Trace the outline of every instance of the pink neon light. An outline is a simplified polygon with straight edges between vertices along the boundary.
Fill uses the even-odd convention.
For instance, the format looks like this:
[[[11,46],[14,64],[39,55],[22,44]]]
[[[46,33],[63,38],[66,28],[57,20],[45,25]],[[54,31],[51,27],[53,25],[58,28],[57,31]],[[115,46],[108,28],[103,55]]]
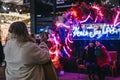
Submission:
[[[62,26],[63,24],[64,23],[57,22],[56,25],[58,27]]]
[[[92,6],[93,9],[96,9],[99,16],[102,17],[104,16],[101,11],[100,7],[98,6]]]
[[[59,27],[64,27],[68,29],[71,27],[69,26],[67,26],[67,25],[63,23],[58,23],[57,21],[56,26]]]
[[[67,39],[69,38],[66,38],[65,41],[65,43],[69,51],[71,51],[71,50],[68,46]]]
[[[69,51],[73,51],[68,47],[67,40],[68,38],[66,36],[65,41],[65,43]],[[65,47],[63,47],[64,50],[69,57],[70,57],[70,56],[67,51]]]
[[[101,9],[97,6],[93,6],[91,7],[99,11]]]
[[[65,39],[65,43],[68,47],[67,42],[67,41],[71,43],[72,43],[74,42],[70,40],[69,37],[69,32],[67,36]]]
[[[71,47],[67,46],[67,50],[68,48],[70,52],[71,51],[73,50],[69,48]]]
[[[71,51],[72,51],[68,45],[67,40],[68,42],[69,37],[69,33],[65,39],[65,43],[67,47],[68,50]]]
[[[67,46],[67,36],[65,39],[65,43]]]
[[[95,20],[95,24],[97,22],[98,18],[98,16],[96,16]]]
[[[64,27],[68,29],[70,29],[70,26],[68,26],[64,24],[63,25]]]
[[[100,17],[103,17],[104,16],[100,10],[99,13],[98,13]]]
[[[119,22],[114,25],[117,26],[120,25],[120,22]],[[120,27],[120,26],[119,26],[119,27]]]
[[[73,43],[72,39],[71,41],[69,37],[70,35],[69,33],[68,35],[67,38],[68,36],[68,41],[69,43]]]
[[[63,47],[64,50],[68,56],[69,58],[70,56],[67,51],[65,47]]]
[[[118,11],[117,10],[117,14],[114,21],[114,27],[119,17],[120,12]]]
[[[92,13],[90,13],[85,20],[79,22],[82,23],[83,23],[87,21],[90,17],[90,14]]]
[[[54,38],[55,44],[59,44],[59,43],[54,35]]]
[[[68,42],[71,43],[72,43],[74,42],[69,39],[71,38],[68,38]]]

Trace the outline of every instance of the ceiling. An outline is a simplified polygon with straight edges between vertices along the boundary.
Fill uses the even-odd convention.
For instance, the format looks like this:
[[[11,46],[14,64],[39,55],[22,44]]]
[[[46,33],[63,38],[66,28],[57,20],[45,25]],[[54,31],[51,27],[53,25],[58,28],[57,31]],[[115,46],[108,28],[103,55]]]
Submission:
[[[29,1],[31,0],[0,0],[0,13],[7,13],[12,12],[25,13],[29,13],[30,11],[30,2]]]
[[[23,4],[23,0],[0,0],[1,2],[8,3],[13,3],[17,5],[22,5]]]

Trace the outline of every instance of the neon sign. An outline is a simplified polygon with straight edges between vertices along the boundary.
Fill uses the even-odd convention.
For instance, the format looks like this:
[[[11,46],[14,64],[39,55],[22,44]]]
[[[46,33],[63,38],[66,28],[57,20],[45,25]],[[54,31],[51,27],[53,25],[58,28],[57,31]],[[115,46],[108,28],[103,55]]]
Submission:
[[[111,25],[107,24],[109,25],[105,24],[83,24],[81,25],[82,29],[79,28],[81,27],[73,27],[73,28],[71,31],[72,36],[71,34],[72,39],[84,39],[82,38],[87,39],[91,39],[89,38],[98,39],[106,39],[110,38],[108,39],[116,38],[120,38],[120,28],[118,27],[119,28],[112,26],[114,25]]]

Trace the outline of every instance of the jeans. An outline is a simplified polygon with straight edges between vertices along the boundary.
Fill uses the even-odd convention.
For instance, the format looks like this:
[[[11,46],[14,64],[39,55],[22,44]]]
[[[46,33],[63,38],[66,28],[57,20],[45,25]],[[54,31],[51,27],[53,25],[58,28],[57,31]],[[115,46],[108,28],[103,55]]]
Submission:
[[[94,62],[86,62],[87,69],[88,75],[90,80],[93,80],[94,76],[96,72],[96,68],[97,64]]]

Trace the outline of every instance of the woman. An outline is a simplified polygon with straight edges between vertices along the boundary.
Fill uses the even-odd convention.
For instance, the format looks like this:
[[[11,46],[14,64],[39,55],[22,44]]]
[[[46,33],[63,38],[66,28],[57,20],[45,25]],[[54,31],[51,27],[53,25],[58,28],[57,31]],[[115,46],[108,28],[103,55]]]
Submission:
[[[42,64],[44,64],[50,61],[49,52],[48,47],[47,46],[43,44],[39,46],[36,45],[38,44],[36,44],[34,39],[32,38],[31,37],[28,33],[27,28],[25,24],[25,23],[18,21],[19,22],[15,22],[11,24],[9,29],[10,37],[10,38],[7,42],[4,48],[5,57],[6,65],[5,73],[6,75],[6,80],[45,80],[44,72]]]

